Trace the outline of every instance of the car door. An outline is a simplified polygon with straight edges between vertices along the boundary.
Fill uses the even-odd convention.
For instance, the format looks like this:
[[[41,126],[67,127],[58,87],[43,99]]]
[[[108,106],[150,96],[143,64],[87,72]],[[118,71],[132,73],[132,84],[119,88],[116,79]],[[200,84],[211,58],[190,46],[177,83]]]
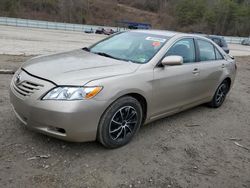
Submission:
[[[154,71],[153,94],[154,114],[155,116],[166,115],[179,110],[184,106],[188,104],[194,103],[197,99],[197,94],[196,92],[200,84],[196,82],[199,81],[199,72],[196,61],[197,61],[196,56],[195,44],[193,38],[183,38],[176,42],[168,51],[165,56],[176,55],[182,56],[184,61],[183,65],[167,66],[159,66],[155,67]]]
[[[196,39],[197,46],[198,52],[198,56],[197,69],[198,67],[200,73],[199,75],[200,85],[197,89],[197,93],[199,93],[200,100],[206,99],[207,98],[211,98],[211,97],[214,93],[215,90],[219,83],[218,83],[220,79],[223,74],[223,70],[226,66],[226,62],[216,46],[215,46],[209,41],[202,39]]]

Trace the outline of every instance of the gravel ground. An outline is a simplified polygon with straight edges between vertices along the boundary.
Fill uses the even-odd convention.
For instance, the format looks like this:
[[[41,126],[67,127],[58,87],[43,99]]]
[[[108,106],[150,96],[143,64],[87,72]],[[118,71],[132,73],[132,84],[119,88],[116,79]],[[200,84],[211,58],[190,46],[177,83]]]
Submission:
[[[52,30],[29,28],[21,27],[1,26],[0,24],[0,54],[17,55],[42,55],[67,51],[88,46],[106,37],[105,35],[90,34],[86,34],[82,32],[78,32],[57,30]]]
[[[229,44],[230,54],[234,56],[249,56],[250,54],[250,46],[246,46],[237,44]]]
[[[106,37],[105,35],[87,34],[81,32],[65,31],[59,30],[55,30],[35,29],[22,27],[0,26],[0,54],[19,55],[41,55],[60,52],[67,51],[88,46]],[[250,56],[250,46],[246,46],[234,44],[230,44],[229,47],[231,51],[230,54],[234,56]]]
[[[250,187],[250,112],[250,57],[237,58],[239,70],[234,86],[224,105],[218,109],[212,109],[205,106],[200,106],[142,127],[138,134],[132,142],[126,146],[115,150],[107,150],[97,143],[70,143],[51,138],[31,131],[26,128],[16,119],[9,102],[8,88],[12,75],[0,75],[0,148],[0,187],[143,187],[216,187],[238,187]],[[5,68],[11,68],[16,69],[23,61],[30,57],[0,55],[0,67]],[[237,146],[237,143],[241,144],[244,148]]]

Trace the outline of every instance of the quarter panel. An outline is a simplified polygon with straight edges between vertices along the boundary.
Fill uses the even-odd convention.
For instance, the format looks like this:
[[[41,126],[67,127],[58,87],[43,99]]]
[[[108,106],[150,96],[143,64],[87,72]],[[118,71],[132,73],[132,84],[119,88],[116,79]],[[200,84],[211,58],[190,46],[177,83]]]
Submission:
[[[221,60],[217,61],[213,61],[199,62],[197,64],[200,70],[200,78],[201,80],[199,90],[196,91],[199,92],[201,97],[201,99],[214,97],[213,96],[214,94],[216,89],[217,89],[218,84],[220,84],[223,77],[225,77],[223,70],[222,65],[225,64],[225,60]]]

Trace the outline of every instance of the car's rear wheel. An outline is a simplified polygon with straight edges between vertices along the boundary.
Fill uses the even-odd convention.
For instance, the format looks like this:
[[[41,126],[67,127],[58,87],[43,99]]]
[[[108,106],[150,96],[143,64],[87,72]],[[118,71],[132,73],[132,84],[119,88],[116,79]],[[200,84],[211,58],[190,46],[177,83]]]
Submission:
[[[230,87],[228,82],[226,80],[222,82],[217,89],[211,102],[208,103],[209,106],[213,108],[217,108],[221,106],[225,100]]]
[[[105,147],[110,148],[115,148],[120,147],[127,144],[134,136],[138,130],[142,122],[143,117],[142,108],[139,102],[135,98],[128,96],[126,96],[119,99],[112,104],[108,108],[103,115],[100,121],[98,129],[98,139]]]

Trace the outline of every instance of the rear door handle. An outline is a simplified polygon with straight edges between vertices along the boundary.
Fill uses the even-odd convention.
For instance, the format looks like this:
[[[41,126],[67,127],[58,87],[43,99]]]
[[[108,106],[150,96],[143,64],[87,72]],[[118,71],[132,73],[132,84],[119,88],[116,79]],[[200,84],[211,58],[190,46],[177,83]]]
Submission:
[[[225,64],[223,63],[221,67],[224,68],[225,68]]]
[[[201,73],[200,72],[198,68],[195,68],[192,73],[195,74]]]

